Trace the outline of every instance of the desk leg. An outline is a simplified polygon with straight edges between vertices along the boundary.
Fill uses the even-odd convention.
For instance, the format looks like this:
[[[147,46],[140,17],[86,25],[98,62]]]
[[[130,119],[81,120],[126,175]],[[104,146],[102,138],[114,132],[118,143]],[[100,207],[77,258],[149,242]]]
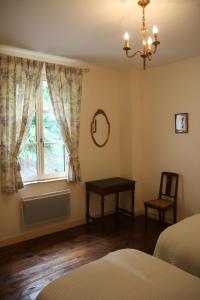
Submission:
[[[116,193],[116,213],[118,213],[119,209],[119,193]]]
[[[132,204],[131,211],[133,217],[134,215],[134,193],[135,195],[134,190],[132,190]]]
[[[89,205],[90,195],[88,191],[86,191],[86,219],[87,225],[89,222]]]
[[[104,215],[104,196],[101,196],[101,216],[103,219]]]

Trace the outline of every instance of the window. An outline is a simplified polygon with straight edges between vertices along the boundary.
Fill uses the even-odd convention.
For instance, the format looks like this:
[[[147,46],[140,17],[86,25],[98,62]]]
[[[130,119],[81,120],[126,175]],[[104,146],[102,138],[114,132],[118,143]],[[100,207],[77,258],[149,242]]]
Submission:
[[[50,98],[47,81],[44,76],[41,82],[38,94],[36,101],[36,106],[34,114],[30,128],[27,133],[25,143],[23,148],[20,154],[19,159],[21,167],[21,173],[23,181],[28,181],[50,179],[52,178],[63,177],[65,176],[66,156],[66,152],[62,137],[56,120]]]

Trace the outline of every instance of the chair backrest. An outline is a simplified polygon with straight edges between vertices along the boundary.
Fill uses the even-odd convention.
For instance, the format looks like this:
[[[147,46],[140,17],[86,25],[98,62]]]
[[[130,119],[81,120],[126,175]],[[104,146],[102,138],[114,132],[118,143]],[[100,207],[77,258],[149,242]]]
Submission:
[[[160,187],[159,194],[159,198],[162,199],[170,199],[174,201],[176,201],[177,198],[178,186],[179,175],[175,173],[169,172],[162,172],[161,175]]]

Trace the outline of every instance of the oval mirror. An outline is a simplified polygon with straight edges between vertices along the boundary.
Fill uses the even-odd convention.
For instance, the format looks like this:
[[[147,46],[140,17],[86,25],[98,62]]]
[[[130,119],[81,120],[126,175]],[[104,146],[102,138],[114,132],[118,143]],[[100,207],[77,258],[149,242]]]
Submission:
[[[110,134],[110,124],[106,115],[104,111],[100,109],[98,110],[97,110],[93,117],[91,124],[91,135],[94,142],[98,147],[102,147],[105,146],[108,141]]]

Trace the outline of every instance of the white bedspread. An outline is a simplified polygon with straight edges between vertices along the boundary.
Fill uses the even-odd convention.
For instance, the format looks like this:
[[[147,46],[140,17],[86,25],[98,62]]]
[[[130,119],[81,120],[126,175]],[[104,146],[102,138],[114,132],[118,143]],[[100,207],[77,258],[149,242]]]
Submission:
[[[137,250],[126,249],[111,253],[101,259],[98,260],[81,267],[63,276],[50,284],[42,291],[36,300],[180,300],[200,300],[200,279],[158,259]]]
[[[171,226],[162,232],[158,240],[155,248],[154,255],[155,256],[180,268],[196,276],[200,277],[200,213],[191,217],[185,219]]]

